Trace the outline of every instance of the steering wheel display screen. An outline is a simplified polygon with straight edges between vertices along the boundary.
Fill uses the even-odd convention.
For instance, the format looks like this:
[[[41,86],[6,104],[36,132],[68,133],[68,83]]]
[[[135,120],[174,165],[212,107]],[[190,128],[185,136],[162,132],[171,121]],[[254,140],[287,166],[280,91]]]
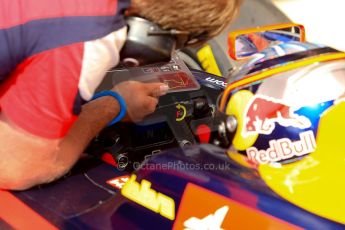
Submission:
[[[160,82],[165,84],[169,86],[169,93],[191,91],[200,89],[200,85],[183,61],[177,54],[174,54],[172,60],[168,63],[163,63],[142,67],[137,67],[129,68],[126,72],[127,76],[127,80],[132,80],[149,83]],[[117,76],[113,76],[113,84],[119,83],[118,82]]]

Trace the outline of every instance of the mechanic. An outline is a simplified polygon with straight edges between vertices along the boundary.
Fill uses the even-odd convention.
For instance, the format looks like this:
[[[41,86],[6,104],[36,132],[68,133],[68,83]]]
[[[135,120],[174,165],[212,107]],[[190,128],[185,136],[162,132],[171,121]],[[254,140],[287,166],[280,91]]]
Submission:
[[[124,19],[125,15],[138,15],[154,22],[166,29],[177,29],[199,34],[203,33],[207,34],[205,40],[213,37],[221,32],[237,13],[241,0],[177,0],[171,1],[149,0],[116,0],[18,0],[14,1],[0,0],[0,157],[0,189],[23,190],[36,185],[53,181],[67,173],[80,157],[89,143],[110,121],[119,116],[125,104],[127,108],[127,119],[136,122],[153,112],[158,102],[158,97],[166,94],[168,87],[159,83],[145,84],[132,81],[124,82],[111,89],[118,96],[105,96],[91,101],[95,91],[105,75],[107,70],[117,65],[120,59],[119,53],[126,40],[127,29]]]

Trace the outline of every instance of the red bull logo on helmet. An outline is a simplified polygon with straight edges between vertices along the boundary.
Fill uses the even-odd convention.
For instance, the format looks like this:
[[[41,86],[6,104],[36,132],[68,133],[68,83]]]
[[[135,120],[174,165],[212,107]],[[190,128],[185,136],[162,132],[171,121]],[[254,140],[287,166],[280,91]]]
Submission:
[[[276,162],[289,163],[293,159],[297,160],[316,151],[317,147],[316,135],[318,127],[317,120],[317,116],[334,104],[332,101],[309,105],[302,105],[300,102],[298,106],[289,103],[286,101],[259,94],[255,94],[248,90],[241,90],[234,93],[229,100],[227,107],[227,114],[236,116],[238,121],[238,128],[233,140],[233,147],[241,153],[246,153],[246,160],[255,165],[268,164]]]
[[[294,108],[288,105],[281,100],[266,96],[262,95],[255,95],[251,100],[245,110],[245,123],[244,128],[242,134],[245,137],[252,134],[261,134],[268,135],[272,133],[276,126],[276,124],[286,127],[295,127],[301,129],[306,129],[311,127],[311,123],[309,119],[304,116],[300,116],[294,112],[299,108]]]
[[[270,148],[263,150],[259,150],[255,147],[252,147],[246,150],[247,154],[249,160],[258,164],[267,164],[272,162],[276,162],[306,155],[316,150],[316,142],[314,134],[311,130],[306,132],[300,133],[300,140],[292,141],[288,138],[284,138],[276,140],[272,140],[269,142]]]

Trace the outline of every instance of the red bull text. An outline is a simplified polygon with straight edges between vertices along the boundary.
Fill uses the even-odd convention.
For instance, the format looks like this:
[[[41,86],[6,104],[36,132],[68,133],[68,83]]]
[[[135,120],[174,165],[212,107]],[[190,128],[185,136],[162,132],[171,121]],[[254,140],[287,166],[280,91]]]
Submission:
[[[254,147],[249,148],[246,150],[247,154],[249,160],[258,164],[265,164],[279,161],[309,154],[316,150],[316,142],[315,137],[313,131],[309,131],[300,133],[300,140],[296,141],[292,141],[288,138],[284,138],[276,140],[272,140],[268,143],[270,147],[266,150],[259,150]]]

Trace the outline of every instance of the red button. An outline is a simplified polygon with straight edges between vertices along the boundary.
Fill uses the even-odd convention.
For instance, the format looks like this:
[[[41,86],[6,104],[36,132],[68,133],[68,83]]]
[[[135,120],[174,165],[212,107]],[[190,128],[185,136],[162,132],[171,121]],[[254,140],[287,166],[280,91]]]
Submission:
[[[197,128],[196,133],[199,139],[200,143],[205,144],[210,142],[211,135],[211,131],[210,127],[204,124],[197,126]]]

